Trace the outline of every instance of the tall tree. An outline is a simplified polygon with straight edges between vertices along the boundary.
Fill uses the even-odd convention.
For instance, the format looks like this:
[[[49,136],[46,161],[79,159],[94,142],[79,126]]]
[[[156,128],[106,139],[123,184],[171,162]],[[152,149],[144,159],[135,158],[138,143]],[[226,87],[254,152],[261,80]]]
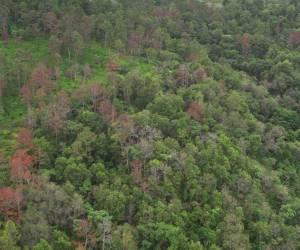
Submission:
[[[9,12],[9,8],[7,7],[5,3],[2,3],[0,7],[1,7],[0,14],[0,29],[2,41],[6,44],[8,43],[9,36],[8,31],[8,24]]]
[[[248,54],[251,47],[251,39],[249,34],[248,33],[244,33],[240,39],[240,43],[242,48],[242,50],[244,54]]]
[[[101,114],[102,114],[104,118],[107,122],[111,122],[113,121],[117,118],[118,114],[116,109],[113,105],[110,100],[103,100],[98,103],[97,111]]]
[[[19,147],[29,149],[33,147],[33,139],[31,131],[25,128],[22,128],[18,134],[17,139],[19,146]]]
[[[197,121],[202,121],[203,119],[203,110],[202,106],[198,103],[194,101],[195,102],[191,102],[188,107],[187,111],[186,111],[189,116],[193,119]]]
[[[44,32],[52,34],[54,34],[58,32],[59,21],[55,13],[53,12],[47,12],[43,17],[42,22],[43,20]]]
[[[6,85],[6,81],[4,79],[0,79],[0,114],[2,113],[4,109],[3,104],[3,99],[4,89]]]
[[[15,223],[9,220],[5,223],[4,229],[0,233],[0,245],[1,249],[18,250],[22,249],[17,245],[17,244],[20,238],[20,234]]]
[[[300,43],[300,32],[298,31],[294,31],[290,32],[288,39],[288,45],[292,48],[293,48],[299,45]]]
[[[18,220],[20,216],[21,209],[23,198],[22,188],[18,187],[17,189],[13,189],[9,187],[5,187],[0,189],[0,210],[5,216],[14,220]]]
[[[27,149],[18,149],[14,154],[11,159],[11,164],[10,162],[11,167],[10,172],[12,179],[18,182],[23,182],[24,180],[27,184],[28,183],[32,180],[32,175],[30,169],[33,166],[34,162],[34,157],[30,155],[29,154]]]

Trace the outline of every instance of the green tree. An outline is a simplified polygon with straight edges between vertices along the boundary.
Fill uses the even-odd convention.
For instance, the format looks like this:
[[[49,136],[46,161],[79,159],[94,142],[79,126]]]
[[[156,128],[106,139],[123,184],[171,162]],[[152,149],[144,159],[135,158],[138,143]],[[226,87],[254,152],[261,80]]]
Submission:
[[[229,213],[225,215],[222,231],[222,244],[225,250],[226,249],[231,250],[246,249],[244,250],[249,249],[249,237],[244,231],[244,226],[242,220],[242,208],[239,207],[234,210],[233,213]]]
[[[92,153],[95,147],[95,143],[97,138],[97,135],[91,131],[92,130],[88,127],[84,127],[83,129],[78,135],[76,139],[71,146],[72,147],[72,151],[75,156],[80,157],[87,160],[91,160],[92,156]]]
[[[125,195],[123,192],[104,188],[99,188],[94,190],[94,195],[96,202],[96,208],[101,209],[108,211],[113,218],[115,220],[120,221],[124,220],[125,213],[126,209],[126,202],[127,200]]]
[[[170,94],[165,94],[167,95],[159,95],[155,97],[154,101],[150,104],[149,104],[147,108],[154,113],[156,113],[167,117],[171,119],[175,119],[179,117],[182,113],[183,111],[184,103],[183,99],[179,96]]]
[[[9,220],[9,221],[6,222],[4,228],[0,233],[0,249],[3,250],[20,250],[21,248],[17,245],[20,239],[20,234],[16,226],[13,222]]]
[[[49,240],[50,238],[50,227],[47,220],[46,220],[45,216],[42,212],[37,210],[33,208],[31,208],[27,210],[25,214],[23,214],[21,227],[22,235],[21,241],[22,245],[30,247],[34,247],[37,243],[38,244],[41,239],[44,239]]]
[[[73,248],[72,244],[69,238],[66,234],[67,233],[58,230],[54,230],[53,235],[53,244],[52,242],[53,248],[55,250],[72,250]]]
[[[53,250],[53,249],[50,245],[46,240],[42,239],[43,240],[40,240],[38,244],[37,244],[31,249],[36,250]]]

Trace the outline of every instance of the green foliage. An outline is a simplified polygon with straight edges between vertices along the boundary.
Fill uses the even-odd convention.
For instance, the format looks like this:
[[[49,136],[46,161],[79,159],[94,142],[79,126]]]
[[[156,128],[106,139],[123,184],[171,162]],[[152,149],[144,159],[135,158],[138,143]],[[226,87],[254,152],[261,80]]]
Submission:
[[[15,224],[11,221],[7,221],[5,224],[4,228],[1,232],[0,237],[0,248],[4,250],[4,249],[19,250],[20,248],[17,244],[20,238],[20,234]]]
[[[158,95],[154,100],[148,107],[149,110],[160,115],[167,117],[170,119],[174,119],[179,117],[183,111],[184,103],[184,102],[180,96],[169,94],[165,95]]]
[[[159,249],[164,248],[172,250],[186,248],[188,245],[187,239],[183,232],[178,227],[163,223],[160,222],[156,223],[151,223],[144,225],[139,225],[138,228],[140,234],[141,240],[141,245],[140,249]]]
[[[0,250],[33,249],[37,250],[106,249],[134,250],[139,249],[199,250],[240,249],[299,249],[300,141],[300,87],[300,43],[299,20],[300,6],[297,1],[230,0],[200,1],[167,0],[161,1],[101,1],[70,0],[60,1],[21,1],[6,0],[0,4],[0,153]],[[13,164],[26,181],[16,180],[9,175]],[[33,136],[32,144],[30,138],[19,134],[20,128],[27,128]],[[32,164],[27,169],[24,163],[28,154],[32,157]]]
[[[109,214],[112,215],[113,219],[118,220],[123,220],[125,215],[126,197],[121,191],[117,191],[106,189],[102,189],[101,187],[98,189],[96,189],[94,194],[95,198],[95,207],[99,209],[102,209],[106,211],[109,211]]]
[[[49,244],[47,241],[42,239],[43,240],[39,240],[41,241],[31,249],[35,250],[53,250],[53,249]]]
[[[64,232],[56,230],[54,230],[53,235],[54,240],[53,241],[52,245],[54,250],[69,250],[73,249],[72,244],[69,239],[69,238]]]

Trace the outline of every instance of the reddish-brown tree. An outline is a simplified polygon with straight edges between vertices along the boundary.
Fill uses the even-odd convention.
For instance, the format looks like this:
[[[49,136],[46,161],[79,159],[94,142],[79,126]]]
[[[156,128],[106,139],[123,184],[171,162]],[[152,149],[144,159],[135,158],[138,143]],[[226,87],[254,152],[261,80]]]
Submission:
[[[29,108],[33,105],[33,100],[35,96],[40,97],[46,96],[54,87],[54,82],[52,79],[52,71],[44,65],[40,64],[32,73],[27,84],[23,85],[21,89],[21,93],[23,101],[27,104],[28,108]]]
[[[93,83],[95,84],[87,85],[82,85],[75,91],[73,96],[80,104],[84,106],[89,103],[90,104],[91,103],[94,111],[97,111],[98,103],[105,98],[106,94],[104,89],[101,87],[100,83]]]
[[[84,107],[85,107],[88,101],[89,97],[89,87],[86,85],[80,85],[80,87],[74,91],[73,96],[73,98],[77,101]]]
[[[25,104],[29,107],[31,106],[33,101],[33,97],[32,92],[29,86],[30,85],[23,85],[20,92],[21,92],[21,95],[23,100]]]
[[[120,67],[118,63],[113,59],[109,59],[108,63],[106,65],[106,69],[109,71],[115,71],[119,70]]]
[[[207,73],[205,69],[199,68],[193,72],[193,81],[196,83],[200,81],[201,81],[207,77]]]
[[[244,33],[240,40],[240,45],[241,43],[243,53],[247,54],[249,52],[251,45],[251,39],[249,34],[248,33]]]
[[[128,47],[131,54],[138,54],[140,46],[141,46],[143,39],[143,34],[133,33],[129,36],[128,43]]]
[[[132,131],[133,131],[135,124],[134,120],[130,118],[127,114],[121,114],[117,119],[117,130],[119,133],[120,139],[123,141],[128,141],[129,138]]]
[[[17,215],[17,211],[15,201],[15,190],[9,187],[5,187],[0,189],[0,212],[8,217],[16,217]]]
[[[97,104],[105,98],[106,96],[105,90],[103,89],[99,83],[96,83],[89,86],[89,97],[91,98],[94,111],[96,111],[97,107]]]
[[[15,190],[9,187],[5,187],[0,189],[0,212],[6,216],[11,219],[16,219],[19,217],[20,213],[21,204],[23,199],[22,189],[18,188]]]
[[[2,211],[6,209],[8,207],[10,207],[12,202],[13,202],[15,193],[15,190],[9,187],[5,187],[0,189],[0,210]]]
[[[5,18],[2,19],[1,35],[3,41],[6,45],[8,43],[9,37],[7,26],[7,19]]]
[[[67,93],[63,91],[60,91],[57,96],[57,102],[60,107],[62,114],[66,114],[63,116],[66,116],[70,111],[70,101],[69,97]]]
[[[186,112],[187,112],[188,115],[193,119],[200,122],[201,121],[203,121],[203,109],[202,107],[198,102],[194,101],[190,103]]]
[[[2,98],[4,89],[6,85],[6,81],[4,79],[0,79],[0,113],[3,107],[2,106]]]
[[[142,175],[142,161],[141,161],[137,159],[135,160],[134,160],[130,163],[131,167],[131,173],[133,177],[135,183],[145,192],[148,190],[148,184],[145,180]]]
[[[45,90],[47,92],[51,91],[54,87],[54,83],[52,80],[52,73],[51,69],[47,68],[45,65],[41,64],[33,71],[33,72],[30,77],[29,81],[27,84],[33,89],[37,89],[41,88]]]
[[[3,91],[6,85],[6,81],[4,79],[0,79],[0,99],[2,97],[3,93]]]
[[[189,52],[191,53],[187,53],[185,57],[185,60],[188,62],[192,62],[190,63],[197,62],[199,59],[199,54],[194,52]]]
[[[99,102],[97,109],[99,113],[103,115],[104,119],[108,122],[111,122],[115,120],[116,117],[117,119],[117,113],[116,109],[113,105],[109,100],[103,100]]]
[[[76,226],[76,231],[78,236],[84,238],[84,249],[87,249],[88,245],[96,246],[97,241],[95,233],[92,232],[92,224],[89,220],[85,219],[83,219],[79,221],[78,222]]]
[[[288,41],[288,45],[293,48],[294,47],[300,44],[300,32],[298,31],[293,31],[289,34]]]
[[[43,18],[44,31],[51,34],[56,33],[58,30],[58,26],[59,22],[57,17],[55,13],[51,12],[49,12],[45,14]]]
[[[11,159],[11,165],[10,174],[13,179],[13,180],[21,182],[24,181],[28,183],[32,180],[32,176],[30,171],[30,167],[32,167],[34,163],[34,157],[28,154],[28,151],[25,149],[18,149],[14,154]]]
[[[47,127],[51,129],[57,139],[61,129],[63,128],[67,120],[67,117],[70,111],[70,100],[68,96],[65,92],[61,91],[62,92],[59,92],[57,97],[55,101],[48,105],[48,106],[45,111],[45,115],[44,120]]]
[[[141,161],[136,159],[136,160],[131,161],[130,166],[131,164],[131,173],[133,177],[134,181],[137,185],[141,185],[143,181],[142,174],[142,163]]]
[[[17,146],[21,146],[23,148],[28,148],[28,149],[33,147],[33,140],[31,131],[25,128],[23,128],[23,130],[22,128],[18,134],[17,139],[18,144],[20,144]]]

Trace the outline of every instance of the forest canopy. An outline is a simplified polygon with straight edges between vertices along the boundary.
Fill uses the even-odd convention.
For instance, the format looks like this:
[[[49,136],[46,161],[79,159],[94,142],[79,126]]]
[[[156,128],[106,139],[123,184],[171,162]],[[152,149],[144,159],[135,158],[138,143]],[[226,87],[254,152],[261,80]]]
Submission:
[[[300,250],[300,0],[218,0],[212,1],[184,0],[1,0],[0,7],[0,250],[109,250],[183,250],[234,250],[261,249]]]

